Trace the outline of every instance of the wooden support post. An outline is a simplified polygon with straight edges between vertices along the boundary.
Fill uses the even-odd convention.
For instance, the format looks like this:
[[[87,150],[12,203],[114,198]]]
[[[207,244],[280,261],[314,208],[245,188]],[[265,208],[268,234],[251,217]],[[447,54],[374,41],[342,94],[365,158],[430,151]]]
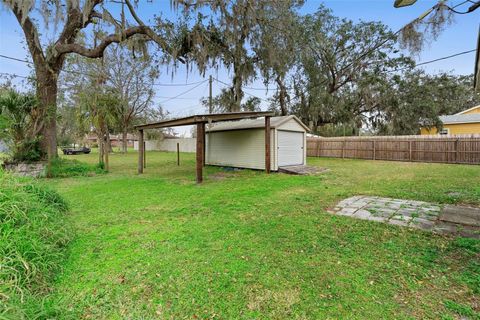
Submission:
[[[316,143],[316,148],[317,146],[316,151],[316,157],[319,157],[320,155],[320,140],[317,140]]]
[[[373,140],[373,160],[376,160],[376,142],[377,141]]]
[[[144,160],[143,161],[144,153],[144,134],[143,130],[139,130],[138,143],[138,152],[139,156],[138,163],[138,173],[142,175],[143,171],[144,167],[143,168]]]
[[[143,144],[143,167],[146,168],[146,141],[144,141]]]
[[[205,124],[204,124],[202,133],[203,135],[203,147],[202,160],[202,164],[205,168],[206,162],[206,137]]]
[[[345,155],[345,145],[346,143],[345,138],[342,142],[342,151],[341,149],[342,153],[342,159],[344,159]]]
[[[180,164],[180,147],[178,142],[177,144],[177,166],[181,165]]]
[[[196,148],[196,179],[197,183],[201,183],[203,180],[203,164],[204,142],[204,137],[205,123],[198,123],[197,126]]]
[[[270,117],[266,116],[268,117],[265,117],[265,170],[267,174],[269,174],[271,169],[271,156],[270,152],[271,148],[271,140]]]

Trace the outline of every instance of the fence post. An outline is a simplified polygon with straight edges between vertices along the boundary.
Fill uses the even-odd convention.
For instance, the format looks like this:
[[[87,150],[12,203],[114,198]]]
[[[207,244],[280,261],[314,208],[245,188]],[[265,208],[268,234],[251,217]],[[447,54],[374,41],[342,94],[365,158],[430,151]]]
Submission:
[[[409,160],[411,163],[412,159],[412,141],[410,140],[408,141],[409,145]]]
[[[141,174],[143,173],[144,169],[143,165],[144,161],[143,159],[144,155],[144,142],[143,144],[144,138],[144,134],[143,130],[139,130],[138,135],[138,173]]]
[[[177,166],[181,165],[180,164],[180,150],[179,143],[177,143]]]
[[[373,160],[376,160],[376,142],[375,140],[371,141],[373,142]]]
[[[143,150],[144,154],[143,159],[143,167],[146,168],[146,141],[144,141],[143,144],[144,145]]]
[[[317,140],[316,143],[317,150],[316,151],[316,156],[319,157],[320,157],[320,151],[319,153],[320,147],[320,140]]]
[[[459,140],[458,137],[455,141],[455,163],[459,163],[459,152],[458,148]]]
[[[344,159],[345,155],[345,147],[346,141],[344,137],[344,140],[342,142],[342,159]]]

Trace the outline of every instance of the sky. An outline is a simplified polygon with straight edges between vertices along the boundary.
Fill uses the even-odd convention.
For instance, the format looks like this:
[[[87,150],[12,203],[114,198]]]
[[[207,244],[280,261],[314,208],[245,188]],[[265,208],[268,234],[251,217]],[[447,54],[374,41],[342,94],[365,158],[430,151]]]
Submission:
[[[206,113],[199,100],[208,95],[208,81],[197,85],[198,81],[207,80],[210,73],[214,77],[226,83],[231,83],[232,75],[226,70],[222,68],[208,72],[203,76],[194,70],[188,70],[182,66],[173,74],[164,68],[163,72],[157,82],[167,86],[159,85],[155,86],[156,93],[155,102],[161,104],[164,109],[170,112],[172,117],[186,116],[197,113]],[[433,0],[419,0],[414,6],[397,9],[393,7],[394,0],[306,0],[300,12],[306,14],[315,12],[322,3],[333,11],[336,16],[347,18],[356,21],[381,21],[395,31],[414,19],[437,2]],[[421,54],[415,58],[417,63],[427,61],[476,48],[480,18],[480,8],[473,13],[465,15],[457,15],[454,24],[442,33],[438,40],[427,46]],[[25,45],[22,31],[12,13],[5,8],[0,8],[0,55],[5,55],[22,59],[31,60]],[[443,71],[459,74],[473,74],[475,54],[473,53],[426,65],[422,67],[429,73],[435,73]],[[155,0],[151,1],[139,1],[138,14],[146,22],[153,18],[154,13],[172,19],[175,15],[168,0]],[[0,80],[4,73],[12,73],[25,76],[30,74],[29,66],[23,63],[9,60],[0,57]],[[245,89],[246,96],[253,95],[265,100],[272,94],[274,90],[266,91],[262,81],[259,79],[246,85],[256,89]],[[48,39],[55,39],[55,30],[43,30],[42,34]],[[213,95],[218,94],[224,85],[214,81],[213,86]],[[189,134],[190,128],[185,127],[175,130],[180,134]],[[464,0],[449,0],[448,3],[452,6],[462,3]],[[468,2],[456,8],[464,12],[468,7]],[[266,102],[262,100],[262,107],[266,108]],[[195,83],[191,85],[184,84]]]

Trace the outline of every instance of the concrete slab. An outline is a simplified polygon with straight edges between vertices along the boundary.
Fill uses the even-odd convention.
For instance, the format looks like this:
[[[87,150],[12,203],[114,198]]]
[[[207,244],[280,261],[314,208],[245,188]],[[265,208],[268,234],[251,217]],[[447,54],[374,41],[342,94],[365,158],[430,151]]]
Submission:
[[[436,204],[420,201],[396,199],[371,196],[356,196],[339,201],[332,213],[370,221],[381,222],[404,227],[409,227],[442,234],[451,234],[459,236],[475,238],[480,238],[480,208],[448,205],[444,207]]]
[[[468,225],[480,227],[480,208],[469,207],[465,206],[460,206],[446,205],[443,210],[439,217],[439,220],[449,222],[465,225]]]

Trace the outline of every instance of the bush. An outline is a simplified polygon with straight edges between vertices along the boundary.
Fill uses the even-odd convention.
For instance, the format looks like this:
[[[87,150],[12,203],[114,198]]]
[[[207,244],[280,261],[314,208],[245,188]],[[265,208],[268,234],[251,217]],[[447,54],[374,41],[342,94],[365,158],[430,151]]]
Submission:
[[[88,164],[75,160],[58,158],[52,162],[51,169],[51,177],[61,177],[88,176],[96,174],[102,174],[106,172],[102,166],[97,164],[97,165]]]
[[[31,162],[38,161],[45,158],[46,154],[42,150],[40,143],[40,138],[35,130],[37,120],[38,116],[35,111],[37,106],[37,100],[33,93],[24,94],[12,89],[9,89],[0,91],[0,138],[8,143],[12,162],[16,163],[21,162]]]
[[[34,184],[32,180],[16,178],[0,171],[0,314],[0,318],[15,319],[54,318],[58,310],[44,304],[45,299],[49,294],[54,276],[58,271],[66,253],[66,247],[71,237],[71,233],[64,223],[67,210],[67,204],[56,192]]]
[[[39,161],[45,158],[45,153],[42,151],[39,138],[36,138],[28,140],[24,140],[12,146],[12,162],[34,162]]]

